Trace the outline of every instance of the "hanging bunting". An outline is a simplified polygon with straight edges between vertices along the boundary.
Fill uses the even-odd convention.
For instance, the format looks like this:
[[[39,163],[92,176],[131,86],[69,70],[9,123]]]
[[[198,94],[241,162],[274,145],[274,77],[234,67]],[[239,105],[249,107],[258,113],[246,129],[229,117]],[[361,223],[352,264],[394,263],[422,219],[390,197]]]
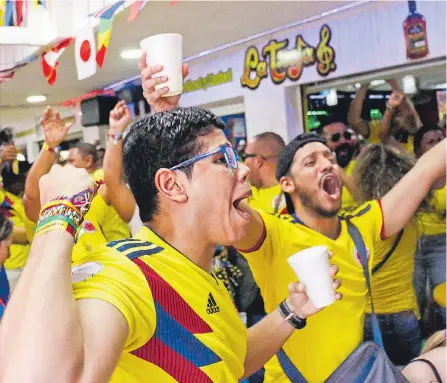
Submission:
[[[7,0],[6,2],[4,14],[4,21],[3,25],[6,26],[14,26],[14,1],[12,0]]]
[[[170,6],[173,6],[179,2],[179,0],[173,0],[170,2]]]
[[[102,68],[104,62],[105,56],[109,43],[112,29],[113,25],[113,21],[116,11],[124,4],[124,0],[123,0],[104,8],[100,11],[94,15],[100,18],[98,30],[98,48],[96,56],[96,61],[99,67]]]
[[[60,42],[58,45],[46,52],[42,53],[41,57],[41,61],[43,73],[49,84],[52,85],[56,82],[56,69],[59,63],[58,61],[60,57],[66,49],[70,44],[73,38],[67,38]]]
[[[21,26],[23,19],[23,9],[24,1],[22,0],[17,0],[15,1],[16,17],[16,21],[15,25],[17,26]]]
[[[78,31],[76,35],[75,48],[75,59],[77,71],[78,80],[82,80],[92,76],[96,73],[96,68],[95,55],[96,49],[94,31],[93,27],[89,24],[82,29]]]
[[[11,80],[13,77],[15,72],[11,71],[13,72],[1,73],[0,74],[0,84],[7,81]]]
[[[145,6],[147,4],[148,0],[137,0],[132,3],[129,10],[128,18],[128,22],[131,22],[135,20],[139,13]]]
[[[0,0],[0,27],[4,25],[4,17],[6,6],[6,0]]]
[[[35,8],[38,8],[39,5],[43,6],[46,10],[47,7],[46,2],[46,0],[33,0],[33,1]]]

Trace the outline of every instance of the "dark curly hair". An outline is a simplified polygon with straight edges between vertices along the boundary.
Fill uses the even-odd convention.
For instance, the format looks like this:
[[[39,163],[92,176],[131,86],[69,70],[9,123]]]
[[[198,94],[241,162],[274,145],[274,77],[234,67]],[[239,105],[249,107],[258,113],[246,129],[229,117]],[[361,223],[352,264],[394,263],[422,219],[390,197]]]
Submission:
[[[385,196],[415,164],[416,160],[415,156],[405,151],[392,146],[380,144],[381,145],[369,145],[358,157],[353,172],[354,179],[358,188],[360,201],[357,202],[363,203],[372,200],[379,200]],[[424,199],[418,208],[417,213],[431,210],[429,202],[433,194],[430,192]]]
[[[129,184],[138,205],[142,222],[149,222],[158,211],[158,205],[157,190],[154,179],[156,172],[162,168],[170,168],[200,153],[203,149],[198,138],[206,135],[217,129],[224,130],[224,123],[208,110],[190,107],[191,108],[178,108],[152,115],[137,122],[132,126],[123,143],[123,167]],[[191,178],[192,166],[180,169]]]
[[[12,221],[7,218],[3,213],[0,213],[0,242],[6,240],[10,237],[13,232],[13,225]]]

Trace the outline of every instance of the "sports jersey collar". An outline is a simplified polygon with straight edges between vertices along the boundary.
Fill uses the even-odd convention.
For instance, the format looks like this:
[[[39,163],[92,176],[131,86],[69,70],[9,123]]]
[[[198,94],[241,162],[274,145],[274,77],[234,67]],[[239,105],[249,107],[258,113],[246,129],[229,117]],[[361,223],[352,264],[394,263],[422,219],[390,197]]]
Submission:
[[[310,229],[310,230],[317,231],[307,226],[296,214],[297,213],[292,213],[291,215],[293,218],[293,222],[296,224],[302,225]],[[342,232],[342,225],[340,217],[337,218],[339,218],[338,221],[339,225],[338,230],[338,236],[334,239],[332,240],[336,241],[340,236]],[[318,233],[322,235],[324,234]]]
[[[135,234],[133,238],[149,242],[161,247],[168,251],[167,255],[179,257],[183,260],[187,260],[187,263],[205,278],[209,280],[209,282],[215,283],[219,286],[223,286],[214,275],[207,272],[200,267],[178,250],[167,242],[161,237],[151,229],[147,226],[143,224],[139,231]]]

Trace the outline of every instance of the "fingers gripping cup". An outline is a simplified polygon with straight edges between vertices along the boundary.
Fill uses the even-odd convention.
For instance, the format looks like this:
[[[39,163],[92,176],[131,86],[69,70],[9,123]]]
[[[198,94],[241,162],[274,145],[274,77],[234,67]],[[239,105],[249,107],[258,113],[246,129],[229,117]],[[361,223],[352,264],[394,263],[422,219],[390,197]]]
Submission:
[[[318,308],[329,306],[335,301],[335,293],[332,287],[333,280],[330,275],[329,270],[330,270],[328,248],[325,246],[315,246],[299,252],[288,258],[288,262],[301,282],[305,284],[307,294],[312,303]]]
[[[173,96],[182,93],[183,87],[182,64],[182,45],[183,39],[180,34],[160,34],[145,38],[140,42],[140,46],[143,51],[147,53],[147,65],[150,66],[163,65],[163,70],[153,75],[153,77],[168,76],[168,81],[155,86],[155,91],[167,86],[170,91],[162,96],[163,97]]]

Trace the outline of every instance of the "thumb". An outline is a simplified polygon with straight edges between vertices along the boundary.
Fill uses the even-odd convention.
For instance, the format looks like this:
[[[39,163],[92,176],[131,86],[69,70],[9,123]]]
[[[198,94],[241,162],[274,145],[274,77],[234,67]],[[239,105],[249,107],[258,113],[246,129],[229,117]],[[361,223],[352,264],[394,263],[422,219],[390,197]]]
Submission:
[[[147,53],[145,52],[143,52],[139,59],[138,63],[138,67],[140,71],[141,71],[147,68],[147,61],[146,63]]]
[[[189,73],[189,68],[188,64],[182,64],[182,73],[184,79]]]
[[[63,129],[66,134],[70,128],[71,128],[73,124],[69,122],[70,123],[67,123],[65,124]]]

